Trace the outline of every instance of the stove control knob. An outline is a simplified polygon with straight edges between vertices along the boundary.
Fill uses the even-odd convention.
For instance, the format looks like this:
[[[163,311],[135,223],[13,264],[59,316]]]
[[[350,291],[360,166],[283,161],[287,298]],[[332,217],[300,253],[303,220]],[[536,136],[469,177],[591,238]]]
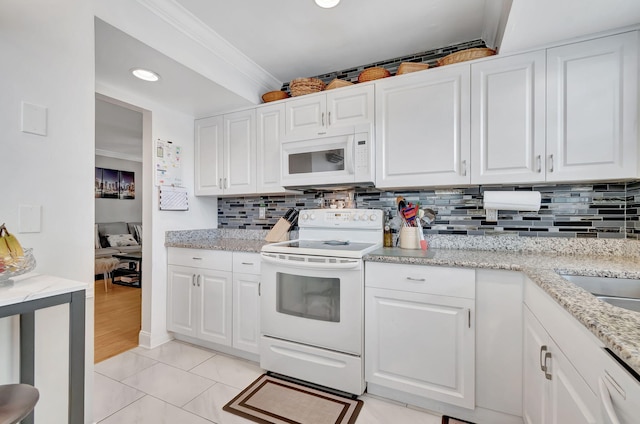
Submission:
[[[360,220],[365,221],[367,220],[367,216],[365,214],[361,214],[359,217]]]
[[[299,217],[304,221],[308,219],[308,215],[305,213],[304,213]]]
[[[356,214],[353,215],[353,220],[356,221],[358,221],[360,219],[358,215]]]
[[[371,214],[369,218],[372,221],[376,221],[377,219],[377,215],[375,214]]]
[[[311,220],[315,220],[316,217],[315,214],[312,213],[309,217]]]

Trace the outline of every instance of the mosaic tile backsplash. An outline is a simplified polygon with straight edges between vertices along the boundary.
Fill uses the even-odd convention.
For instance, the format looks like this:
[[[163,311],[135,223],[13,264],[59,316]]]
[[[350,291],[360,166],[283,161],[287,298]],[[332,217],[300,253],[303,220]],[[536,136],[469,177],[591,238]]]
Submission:
[[[381,191],[374,189],[359,189],[343,192],[306,192],[302,194],[224,198],[218,199],[218,216],[219,228],[256,229],[270,229],[289,208],[294,207],[298,209],[328,207],[331,202],[341,200],[357,208],[374,208],[390,211],[393,217],[397,215],[395,198],[400,195],[410,202],[420,203],[421,207],[433,209],[436,213],[436,220],[424,229],[425,234],[488,235],[508,234],[525,237],[608,238],[627,238],[640,240],[640,181],[607,183],[527,186],[477,186],[457,189],[396,191]],[[487,222],[483,205],[483,194],[484,190],[535,190],[541,192],[542,202],[541,209],[537,212],[499,211],[497,222]],[[259,206],[266,206],[266,219],[259,219]]]
[[[358,79],[359,74],[364,70],[371,67],[381,67],[388,70],[393,75],[395,75],[400,64],[403,62],[428,63],[431,68],[437,66],[437,60],[450,54],[458,51],[473,48],[482,48],[486,47],[484,41],[479,39],[418,53],[413,54],[355,67],[343,70],[315,76],[299,76],[302,77],[313,77],[318,78],[327,84],[336,78],[356,83]],[[289,92],[289,82],[285,82],[280,90]]]

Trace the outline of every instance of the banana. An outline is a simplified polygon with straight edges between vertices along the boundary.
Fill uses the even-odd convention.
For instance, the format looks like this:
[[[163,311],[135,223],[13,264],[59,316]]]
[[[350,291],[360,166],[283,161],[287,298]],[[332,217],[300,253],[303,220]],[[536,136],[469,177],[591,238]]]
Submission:
[[[7,262],[6,259],[8,257],[13,261],[18,259],[24,257],[24,251],[17,239],[13,234],[9,233],[4,223],[0,228],[0,257],[5,257],[5,263]]]

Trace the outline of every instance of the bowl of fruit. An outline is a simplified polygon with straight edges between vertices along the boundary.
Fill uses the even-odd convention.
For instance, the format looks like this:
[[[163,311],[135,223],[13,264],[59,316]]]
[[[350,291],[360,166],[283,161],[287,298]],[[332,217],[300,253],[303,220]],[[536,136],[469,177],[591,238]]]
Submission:
[[[35,269],[36,261],[31,248],[23,249],[15,236],[9,232],[3,223],[0,227],[0,287],[13,284],[12,278],[29,272]]]

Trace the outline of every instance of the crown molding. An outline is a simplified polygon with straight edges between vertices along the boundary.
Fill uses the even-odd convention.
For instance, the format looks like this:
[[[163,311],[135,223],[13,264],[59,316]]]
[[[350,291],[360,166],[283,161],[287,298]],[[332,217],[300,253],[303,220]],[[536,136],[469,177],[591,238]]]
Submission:
[[[250,80],[268,90],[283,85],[280,81],[253,61],[207,25],[174,0],[135,0],[141,5],[171,26],[191,39]]]

